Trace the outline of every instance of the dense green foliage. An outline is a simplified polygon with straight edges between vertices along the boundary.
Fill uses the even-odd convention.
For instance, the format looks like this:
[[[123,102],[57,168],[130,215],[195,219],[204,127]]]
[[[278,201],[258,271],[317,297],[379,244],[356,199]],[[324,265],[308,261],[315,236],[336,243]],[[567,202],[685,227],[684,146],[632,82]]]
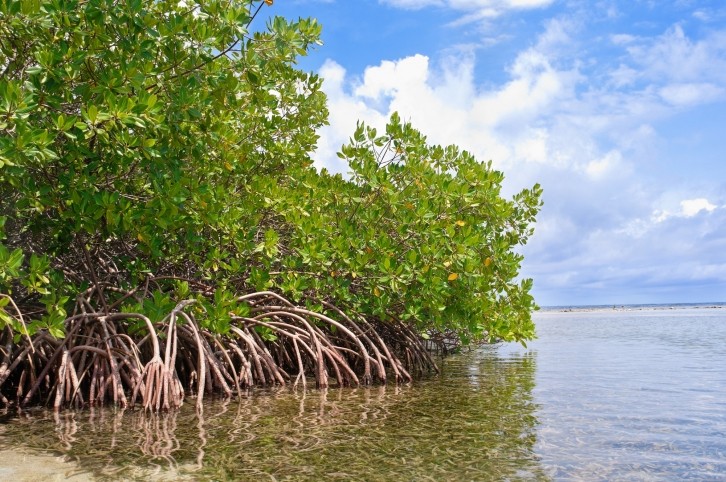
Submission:
[[[430,146],[420,133],[394,115],[384,133],[361,125],[339,155],[349,162],[353,176],[347,178],[314,169],[311,157],[317,138],[316,129],[328,122],[321,78],[295,68],[295,59],[319,41],[320,25],[314,20],[270,19],[266,29],[253,31],[253,21],[265,2],[100,0],[0,0],[0,320],[20,335],[45,330],[61,338],[77,295],[95,285],[103,309],[145,312],[154,322],[182,299],[197,296],[206,307],[201,326],[219,334],[228,331],[231,317],[249,308],[236,302],[234,295],[255,290],[274,290],[314,309],[325,301],[375,320],[403,320],[424,336],[450,333],[465,341],[486,339],[525,340],[533,338],[531,280],[517,280],[521,257],[515,249],[527,241],[540,203],[539,185],[508,200],[499,195],[503,174],[454,147]],[[150,294],[141,304],[126,295],[141,286]]]

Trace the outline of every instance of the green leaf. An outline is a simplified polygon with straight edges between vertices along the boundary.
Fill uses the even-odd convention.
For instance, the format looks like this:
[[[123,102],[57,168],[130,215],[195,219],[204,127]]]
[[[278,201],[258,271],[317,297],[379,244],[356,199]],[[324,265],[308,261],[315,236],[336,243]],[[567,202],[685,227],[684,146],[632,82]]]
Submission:
[[[5,309],[0,308],[0,321],[1,321],[7,326],[12,326],[15,321],[13,317],[9,315]]]
[[[231,312],[246,317],[251,307],[235,303],[232,294],[273,289],[303,302],[325,300],[380,323],[405,320],[418,333],[452,332],[472,342],[505,336],[517,340],[533,337],[531,282],[520,282],[520,246],[528,241],[542,200],[538,184],[506,200],[501,194],[504,175],[455,146],[436,146],[395,112],[383,130],[359,122],[338,155],[349,164],[350,178],[312,168],[320,128],[330,121],[321,77],[297,67],[298,57],[320,41],[321,26],[313,19],[289,21],[277,16],[267,25],[250,25],[256,2],[212,2],[190,11],[175,3],[131,0],[123,2],[10,2],[0,9],[0,37],[23,47],[24,62],[8,62],[0,86],[0,172],[0,239],[12,228],[12,245],[0,245],[0,293],[19,288],[42,303],[50,320],[33,311],[33,323],[57,337],[64,331],[62,307],[94,284],[94,276],[111,285],[105,293],[111,303],[133,289],[140,300],[122,302],[158,323],[181,300],[207,293],[199,319],[212,334],[229,331]],[[142,334],[146,328],[141,324],[130,327]],[[211,298],[207,290],[225,287]],[[78,249],[87,249],[91,262]]]

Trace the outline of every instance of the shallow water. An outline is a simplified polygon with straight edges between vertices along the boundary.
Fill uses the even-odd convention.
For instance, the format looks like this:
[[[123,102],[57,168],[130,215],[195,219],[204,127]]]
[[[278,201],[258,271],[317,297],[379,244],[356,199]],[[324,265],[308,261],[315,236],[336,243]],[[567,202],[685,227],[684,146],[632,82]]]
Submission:
[[[257,391],[239,401],[207,403],[200,417],[190,402],[178,413],[154,415],[136,411],[94,410],[56,413],[40,410],[5,417],[0,426],[0,478],[32,480],[34,471],[45,470],[42,454],[58,473],[83,478],[156,480],[203,479],[228,480],[302,479],[315,480],[722,480],[726,477],[726,309],[652,310],[640,311],[539,312],[535,315],[540,338],[526,348],[516,345],[491,346],[444,360],[442,375],[409,386],[317,391]],[[27,467],[9,464],[20,455],[35,457]]]
[[[581,313],[540,313],[536,316],[541,339],[533,345],[533,355],[537,361],[536,386],[532,393],[539,406],[536,451],[547,474],[558,480],[726,480],[726,309],[677,309],[673,310],[605,311]]]

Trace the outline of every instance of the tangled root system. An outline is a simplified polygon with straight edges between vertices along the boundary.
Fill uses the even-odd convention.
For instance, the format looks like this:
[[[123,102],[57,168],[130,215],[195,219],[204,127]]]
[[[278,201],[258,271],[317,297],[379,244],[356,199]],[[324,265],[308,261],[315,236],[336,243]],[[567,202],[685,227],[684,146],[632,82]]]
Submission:
[[[30,337],[19,337],[7,326],[1,335],[0,406],[50,405],[55,408],[105,405],[111,403],[121,407],[137,406],[156,411],[178,408],[191,395],[200,407],[204,396],[215,394],[231,397],[253,387],[279,385],[327,387],[410,382],[417,375],[439,369],[419,336],[403,323],[371,321],[359,316],[350,316],[331,304],[323,303],[319,312],[296,305],[274,292],[257,292],[240,296],[237,301],[250,306],[246,316],[231,315],[231,324],[226,334],[214,334],[197,322],[200,307],[196,299],[181,301],[161,321],[153,322],[144,314],[95,309],[89,296],[79,297],[74,314],[65,320],[66,336],[58,340],[43,330]]]

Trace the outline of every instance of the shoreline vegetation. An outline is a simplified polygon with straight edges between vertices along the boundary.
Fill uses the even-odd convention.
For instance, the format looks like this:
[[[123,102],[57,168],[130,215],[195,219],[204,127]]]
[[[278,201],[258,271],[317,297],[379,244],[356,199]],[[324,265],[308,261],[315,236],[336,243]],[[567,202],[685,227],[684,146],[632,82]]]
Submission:
[[[15,343],[13,331],[6,329],[1,340],[5,348],[0,371],[0,403],[5,406],[26,406],[37,400],[54,408],[93,406],[111,403],[122,408],[139,404],[142,408],[156,411],[178,408],[191,393],[196,397],[197,407],[201,409],[204,395],[236,396],[253,387],[275,385],[306,388],[310,375],[316,388],[328,388],[332,379],[340,387],[386,383],[390,373],[396,384],[412,382],[414,376],[439,371],[431,352],[424,346],[423,339],[402,323],[372,323],[360,315],[355,321],[331,304],[323,301],[323,310],[313,311],[297,306],[274,292],[257,292],[238,297],[235,302],[238,311],[245,311],[246,317],[229,312],[229,331],[224,335],[205,330],[195,318],[204,312],[198,299],[183,300],[157,323],[140,313],[95,310],[91,302],[95,289],[91,289],[86,297],[80,297],[74,313],[64,321],[66,332],[63,339],[56,339],[44,331]],[[15,397],[5,396],[7,381]]]
[[[319,129],[329,123],[321,77],[296,68],[296,60],[320,43],[321,26],[313,19],[270,18],[264,27],[258,24],[273,1],[45,1],[0,3],[0,263],[0,407],[52,406],[56,409],[111,404],[157,411],[176,408],[190,395],[200,407],[205,395],[235,396],[251,386],[283,385],[327,387],[410,382],[421,374],[436,372],[435,352],[444,353],[463,345],[500,341],[526,342],[534,337],[532,280],[520,278],[521,248],[530,238],[541,203],[541,186],[528,187],[505,199],[502,195],[503,173],[455,146],[429,145],[425,136],[394,113],[383,130],[360,123],[337,155],[350,168],[347,177],[313,167]]]

